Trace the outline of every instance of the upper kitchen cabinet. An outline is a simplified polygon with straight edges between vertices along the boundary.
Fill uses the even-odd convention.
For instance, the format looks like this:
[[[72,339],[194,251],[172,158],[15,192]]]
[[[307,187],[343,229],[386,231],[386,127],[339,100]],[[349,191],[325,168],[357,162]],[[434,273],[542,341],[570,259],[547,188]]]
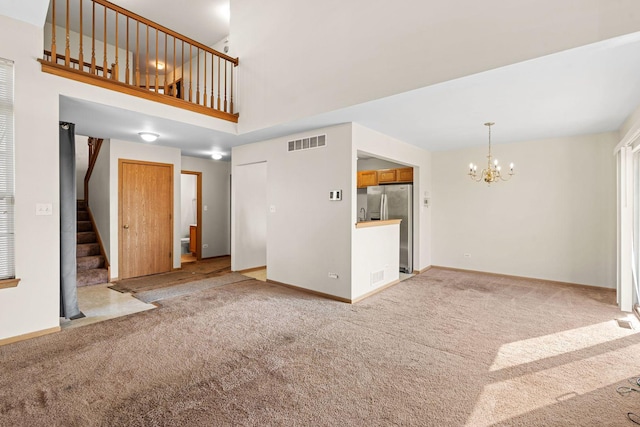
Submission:
[[[383,170],[378,170],[377,173],[378,184],[392,183],[397,182],[397,169],[381,169]]]
[[[365,188],[369,186],[374,186],[378,185],[378,171],[374,170],[367,170],[363,171],[358,171],[357,176],[357,188]]]
[[[397,173],[397,181],[395,182],[406,183],[412,183],[413,181],[413,169],[412,167],[408,167],[406,168],[402,168],[396,169]]]

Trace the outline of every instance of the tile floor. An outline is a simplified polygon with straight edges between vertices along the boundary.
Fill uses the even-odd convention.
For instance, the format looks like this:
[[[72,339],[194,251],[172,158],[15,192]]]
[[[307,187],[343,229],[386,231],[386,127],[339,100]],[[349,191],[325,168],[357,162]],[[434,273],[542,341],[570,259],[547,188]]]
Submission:
[[[111,284],[105,284],[80,287],[77,292],[79,308],[86,317],[74,320],[62,319],[60,325],[63,329],[68,329],[82,326],[151,309],[156,308],[155,305],[145,303],[135,298],[129,293],[121,293],[108,288]]]

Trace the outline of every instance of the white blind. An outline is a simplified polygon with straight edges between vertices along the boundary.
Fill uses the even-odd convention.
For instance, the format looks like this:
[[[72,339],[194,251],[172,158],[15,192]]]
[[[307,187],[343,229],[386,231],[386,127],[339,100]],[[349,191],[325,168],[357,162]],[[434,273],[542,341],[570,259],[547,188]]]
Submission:
[[[0,58],[0,280],[4,279],[15,278],[14,243],[14,122],[14,66],[12,61]]]

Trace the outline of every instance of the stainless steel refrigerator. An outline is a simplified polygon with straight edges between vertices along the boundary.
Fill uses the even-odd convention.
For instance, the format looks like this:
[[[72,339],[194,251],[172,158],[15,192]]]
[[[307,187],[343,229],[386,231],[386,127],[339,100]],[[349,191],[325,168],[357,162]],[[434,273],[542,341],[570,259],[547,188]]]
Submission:
[[[413,269],[412,263],[413,257],[412,233],[413,193],[412,184],[394,184],[390,185],[384,185],[367,187],[367,209],[366,220],[401,219],[400,228],[400,271],[407,273],[412,273]]]

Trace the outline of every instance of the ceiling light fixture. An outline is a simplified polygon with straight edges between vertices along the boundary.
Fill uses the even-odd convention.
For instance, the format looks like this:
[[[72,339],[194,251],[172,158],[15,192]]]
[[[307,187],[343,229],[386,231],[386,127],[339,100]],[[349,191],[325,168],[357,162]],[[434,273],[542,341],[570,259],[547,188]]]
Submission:
[[[215,160],[219,160],[223,158],[223,154],[218,152],[215,152],[211,154],[211,158]]]
[[[498,182],[498,180],[507,181],[514,175],[514,164],[510,163],[510,170],[507,178],[504,178],[501,174],[501,166],[496,158],[492,163],[491,144],[491,126],[496,123],[488,122],[483,124],[489,128],[489,148],[487,157],[488,161],[487,169],[482,169],[478,177],[477,170],[477,166],[470,162],[468,175],[469,175],[471,179],[477,182],[483,181],[490,185],[491,183]]]
[[[138,134],[144,141],[149,142],[153,142],[157,140],[159,136],[158,134],[149,132],[139,132]]]

